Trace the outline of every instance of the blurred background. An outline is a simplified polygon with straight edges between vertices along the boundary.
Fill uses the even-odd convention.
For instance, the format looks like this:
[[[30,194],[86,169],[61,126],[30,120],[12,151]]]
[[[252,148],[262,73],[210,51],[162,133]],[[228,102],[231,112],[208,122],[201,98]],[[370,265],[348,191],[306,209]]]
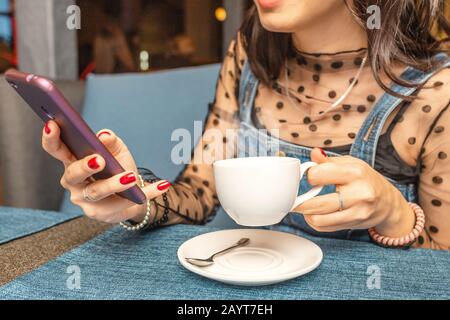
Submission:
[[[56,59],[48,62],[48,74],[56,78],[72,79],[76,77],[83,79],[91,72],[101,73],[149,72],[158,70],[215,63],[221,61],[223,54],[240,23],[244,12],[252,1],[243,0],[64,0],[0,0],[0,73],[10,67],[23,66],[30,70],[30,64],[38,62],[39,54],[41,59]],[[73,3],[81,8],[81,29],[76,31],[64,30],[63,26],[68,16],[66,9]],[[45,51],[50,45],[57,49],[57,56],[53,57]],[[65,70],[57,69],[63,63]],[[35,67],[46,71],[43,67]]]

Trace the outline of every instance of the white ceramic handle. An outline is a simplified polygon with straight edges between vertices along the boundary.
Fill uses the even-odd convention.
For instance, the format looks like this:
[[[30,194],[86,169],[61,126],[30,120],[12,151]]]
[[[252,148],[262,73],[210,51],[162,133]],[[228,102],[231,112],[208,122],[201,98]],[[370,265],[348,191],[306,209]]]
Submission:
[[[297,207],[303,203],[313,198],[319,194],[322,190],[324,186],[316,186],[307,192],[303,194],[298,197],[297,198],[292,209],[291,210],[295,209]],[[317,166],[317,163],[313,162],[309,162],[305,163],[302,163],[300,168],[301,172],[301,175],[300,179],[302,179],[304,175],[308,170],[309,169],[315,166]]]

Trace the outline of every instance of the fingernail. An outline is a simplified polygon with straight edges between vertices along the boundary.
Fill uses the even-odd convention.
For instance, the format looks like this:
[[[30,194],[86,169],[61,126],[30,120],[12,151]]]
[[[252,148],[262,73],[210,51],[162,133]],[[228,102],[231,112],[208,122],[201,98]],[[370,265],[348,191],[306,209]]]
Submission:
[[[99,138],[104,135],[112,136],[111,135],[111,133],[107,131],[103,131],[98,134],[98,138]]]
[[[328,157],[324,150],[321,148],[319,148],[319,149],[324,157]]]
[[[88,167],[93,170],[96,170],[100,168],[100,166],[97,160],[97,157],[95,157],[91,159],[88,162]]]
[[[165,181],[157,185],[157,189],[160,191],[164,191],[168,189],[171,185],[171,183],[167,181]]]
[[[47,135],[51,133],[51,130],[49,126],[48,121],[45,125],[45,129],[44,127],[45,132]]]
[[[127,185],[136,182],[136,177],[134,173],[130,173],[120,178],[120,183],[123,185]]]

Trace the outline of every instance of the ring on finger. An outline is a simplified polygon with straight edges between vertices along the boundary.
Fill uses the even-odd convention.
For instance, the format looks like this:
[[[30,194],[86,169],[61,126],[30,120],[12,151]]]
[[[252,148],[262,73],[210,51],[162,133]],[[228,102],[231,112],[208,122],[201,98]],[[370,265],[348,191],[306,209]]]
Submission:
[[[95,202],[98,200],[93,198],[89,195],[88,188],[90,184],[88,184],[84,187],[83,192],[83,197],[85,201],[90,202]]]
[[[344,202],[342,194],[340,191],[336,191],[336,192],[338,196],[339,206],[339,211],[343,211],[344,209]]]

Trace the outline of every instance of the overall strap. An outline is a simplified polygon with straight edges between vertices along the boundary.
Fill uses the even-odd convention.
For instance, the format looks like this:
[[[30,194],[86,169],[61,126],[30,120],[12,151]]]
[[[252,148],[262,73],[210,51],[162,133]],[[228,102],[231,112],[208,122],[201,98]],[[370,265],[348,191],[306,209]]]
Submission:
[[[243,67],[240,79],[239,90],[240,118],[241,122],[250,123],[252,110],[254,103],[259,82],[253,74],[250,68],[250,65],[246,59]]]
[[[350,155],[361,159],[367,162],[374,168],[375,162],[376,151],[380,135],[387,120],[390,115],[405,99],[392,96],[386,92],[380,99],[368,115],[361,128],[350,151]],[[408,67],[401,76],[402,79],[415,84],[423,84],[435,74],[436,70],[424,72],[410,67]],[[414,87],[406,87],[393,83],[390,88],[393,91],[404,96],[411,96],[417,89]],[[438,54],[433,58],[441,62],[439,68],[450,67],[450,58],[445,54]]]

